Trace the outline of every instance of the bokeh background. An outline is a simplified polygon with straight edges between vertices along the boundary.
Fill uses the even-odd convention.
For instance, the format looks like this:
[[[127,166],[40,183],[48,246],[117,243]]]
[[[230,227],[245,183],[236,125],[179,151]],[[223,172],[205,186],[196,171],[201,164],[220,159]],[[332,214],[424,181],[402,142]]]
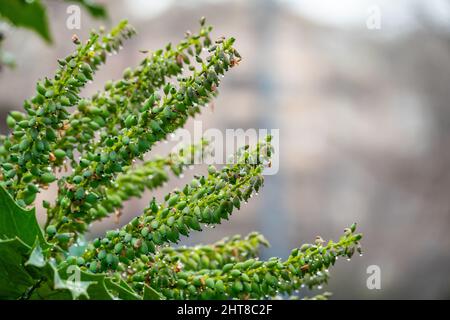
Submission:
[[[326,289],[339,299],[384,299],[450,298],[450,44],[450,2],[442,0],[415,1],[411,0],[283,0],[216,1],[196,0],[170,1],[150,0],[104,1],[110,16],[110,21],[95,21],[83,10],[80,30],[67,30],[66,25],[68,3],[47,0],[54,42],[50,47],[29,31],[6,28],[4,47],[15,54],[17,66],[14,70],[5,69],[0,72],[0,131],[6,133],[4,121],[9,110],[21,110],[23,100],[33,95],[36,80],[53,74],[57,66],[56,60],[72,51],[71,35],[75,32],[84,40],[90,29],[102,25],[109,27],[126,17],[139,32],[118,55],[113,56],[82,94],[89,95],[101,89],[107,80],[120,78],[124,67],[137,65],[144,55],[139,50],[152,50],[182,39],[185,31],[197,29],[197,20],[203,15],[215,28],[214,36],[234,36],[243,60],[239,67],[231,71],[224,80],[214,110],[209,109],[197,119],[203,121],[203,128],[244,128],[280,128],[280,172],[276,175],[267,177],[265,189],[227,223],[194,235],[183,244],[208,243],[236,233],[244,235],[254,230],[263,232],[273,245],[260,253],[266,258],[273,255],[286,257],[291,249],[320,235],[325,239],[338,237],[354,220],[364,234],[364,255],[349,262],[340,260],[331,271],[331,279]],[[121,225],[140,213],[152,196],[149,192],[143,200],[126,203]],[[381,290],[369,290],[366,286],[368,265],[378,265],[381,269]],[[198,166],[182,179],[172,179],[170,184],[154,193],[160,200],[166,192],[183,185],[194,173],[205,173],[205,166]],[[107,228],[118,227],[107,219],[94,225],[90,237],[100,234]],[[165,154],[171,147],[170,143],[158,145],[151,154]],[[380,12],[380,28],[372,28],[369,21]],[[40,200],[53,197],[55,189],[40,195]],[[43,221],[45,213],[38,203],[39,220]],[[305,290],[300,295],[311,294]]]

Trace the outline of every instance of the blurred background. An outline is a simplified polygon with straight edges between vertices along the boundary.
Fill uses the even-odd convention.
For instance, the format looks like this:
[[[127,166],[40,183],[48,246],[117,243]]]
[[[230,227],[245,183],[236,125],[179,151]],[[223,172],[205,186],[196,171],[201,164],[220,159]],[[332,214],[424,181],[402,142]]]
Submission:
[[[72,33],[85,40],[90,29],[102,25],[109,27],[126,17],[139,32],[118,55],[113,56],[82,94],[89,95],[101,89],[108,79],[119,79],[124,68],[137,65],[144,56],[139,50],[154,50],[182,39],[186,30],[196,30],[199,18],[204,15],[215,28],[214,36],[234,36],[243,60],[239,67],[232,70],[223,81],[214,109],[207,109],[197,120],[202,120],[204,129],[255,128],[280,129],[280,169],[277,175],[267,177],[265,189],[229,221],[215,228],[192,234],[183,244],[210,243],[232,234],[246,234],[255,230],[265,234],[273,246],[261,252],[264,259],[275,255],[285,258],[291,249],[320,235],[325,239],[340,237],[345,227],[356,221],[363,235],[364,256],[354,257],[350,262],[339,260],[331,272],[331,280],[325,290],[333,292],[336,299],[384,299],[450,298],[450,126],[450,1],[386,0],[273,0],[225,1],[187,0],[183,1],[115,0],[97,2],[105,4],[110,20],[98,21],[82,10],[81,30],[67,30],[66,23],[68,2],[46,1],[54,42],[50,46],[27,30],[3,27],[5,36],[4,48],[15,55],[16,69],[4,68],[0,73],[0,132],[6,133],[5,119],[8,111],[21,109],[23,100],[32,97],[37,79],[53,75],[58,59],[73,51]],[[152,197],[149,192],[143,200],[126,203],[121,225],[140,213]],[[172,179],[170,184],[155,193],[159,199],[173,188],[182,186],[196,173],[206,173],[205,166],[197,166],[182,179]],[[367,269],[372,264],[381,268],[381,290],[369,290],[366,285]],[[106,228],[117,227],[112,219],[94,224],[90,238],[102,233]],[[151,153],[164,155],[171,149],[171,143],[158,145]],[[54,197],[54,189],[40,195],[40,200]],[[38,202],[39,219],[43,222],[45,213]],[[299,295],[311,295],[305,289]]]

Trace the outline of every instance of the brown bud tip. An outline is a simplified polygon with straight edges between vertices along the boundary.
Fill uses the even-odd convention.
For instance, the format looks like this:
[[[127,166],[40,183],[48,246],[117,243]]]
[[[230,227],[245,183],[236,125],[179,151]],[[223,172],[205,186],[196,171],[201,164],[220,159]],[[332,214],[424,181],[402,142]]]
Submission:
[[[176,57],[176,61],[179,66],[182,66],[183,62],[183,56],[180,54],[179,53]]]
[[[303,271],[308,271],[309,270],[309,266],[310,265],[306,264],[302,266],[301,266],[300,270]]]
[[[80,44],[80,40],[78,36],[75,34],[73,34],[71,39],[74,44]]]

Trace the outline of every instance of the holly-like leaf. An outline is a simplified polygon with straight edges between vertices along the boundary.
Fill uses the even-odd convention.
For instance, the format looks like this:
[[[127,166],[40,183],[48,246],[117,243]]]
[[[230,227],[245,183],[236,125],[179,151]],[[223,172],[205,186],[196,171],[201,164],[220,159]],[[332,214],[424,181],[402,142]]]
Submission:
[[[161,294],[151,287],[147,285],[145,285],[144,288],[143,296],[143,300],[163,300],[165,299]]]
[[[18,206],[6,190],[0,186],[0,298],[7,299],[15,299],[21,297],[30,288],[36,283],[34,275],[29,273],[26,267],[26,264],[38,266],[42,267],[45,263],[41,248],[46,248],[49,246],[45,239],[36,219],[35,210],[26,210]],[[39,242],[41,246],[36,246]]]
[[[93,299],[100,300],[121,299],[142,299],[123,281],[115,282],[105,274],[94,274],[81,270],[78,266],[66,265],[57,266],[53,260],[46,259],[45,252],[51,246],[45,241],[42,231],[37,222],[34,209],[26,210],[18,206],[4,188],[0,186],[0,299],[17,299],[21,297],[35,299]]]
[[[136,294],[133,290],[125,281],[121,279],[120,282],[114,282],[110,277],[106,277],[105,280],[105,284],[108,290],[113,296],[114,299],[129,300],[140,300],[141,298],[140,296]]]
[[[39,0],[30,1],[20,0],[0,0],[0,18],[3,18],[15,26],[27,28],[37,33],[45,40],[50,43],[52,42],[48,23],[48,21],[46,10]]]
[[[35,213],[35,209],[30,210],[26,210],[17,205],[16,203],[6,190],[2,187],[0,187],[0,239],[13,239],[18,238],[30,248],[34,247],[37,238],[42,248],[48,247],[43,235],[42,230],[38,225]]]
[[[32,277],[27,271],[24,266],[25,257],[29,254],[31,248],[17,238],[14,239],[0,240],[0,299],[16,299],[22,296],[28,289],[34,285],[36,281]]]
[[[80,299],[103,300],[113,300],[117,299],[128,300],[139,300],[142,298],[134,292],[129,286],[122,281],[117,283],[105,274],[94,274],[81,270],[78,266],[72,265],[65,265],[58,268],[52,263],[48,262],[42,271],[47,280],[40,285],[31,295],[31,299],[46,299],[57,300]]]

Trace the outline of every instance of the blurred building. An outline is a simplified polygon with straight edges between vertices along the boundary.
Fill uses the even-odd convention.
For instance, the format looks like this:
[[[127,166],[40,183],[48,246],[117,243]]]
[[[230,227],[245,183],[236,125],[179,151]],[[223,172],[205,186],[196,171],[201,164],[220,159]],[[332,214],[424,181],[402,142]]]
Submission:
[[[335,298],[450,298],[450,278],[447,274],[450,267],[450,201],[448,195],[450,187],[450,107],[450,39],[449,34],[450,8],[445,1],[400,1],[394,4],[389,1],[343,1],[340,7],[326,1],[187,1],[180,4],[174,1],[115,1],[106,2],[113,24],[126,16],[139,32],[118,55],[111,58],[84,92],[87,96],[102,88],[107,79],[118,79],[125,67],[136,65],[143,58],[142,49],[153,50],[182,38],[185,30],[196,28],[199,17],[204,16],[215,26],[215,35],[235,36],[243,60],[240,66],[230,72],[224,80],[214,110],[209,110],[200,117],[204,128],[280,128],[280,174],[267,177],[265,189],[226,224],[191,236],[185,243],[208,243],[236,233],[245,234],[254,230],[263,231],[274,246],[262,252],[264,257],[275,255],[286,257],[291,249],[320,235],[325,239],[338,237],[345,227],[356,221],[364,235],[364,255],[349,262],[341,261],[332,269],[329,287]],[[7,31],[5,47],[16,55],[18,68],[0,72],[0,106],[1,132],[5,133],[4,120],[8,111],[21,108],[22,101],[33,94],[36,80],[54,73],[57,58],[63,57],[73,49],[70,38],[74,31],[65,28],[66,4],[49,2],[55,44],[49,47],[31,33],[18,30]],[[368,265],[379,265],[382,273],[381,290],[368,290],[366,286]],[[123,223],[141,212],[152,195],[147,198],[130,202],[124,211]],[[368,8],[378,4],[381,15],[381,29],[367,29]],[[205,173],[205,168],[201,165],[180,180],[176,179],[155,194],[159,196],[189,180],[193,173]],[[82,18],[82,28],[77,34],[84,40],[91,28],[100,25],[86,14]],[[114,226],[112,219],[94,225],[92,236]],[[162,144],[153,153],[165,154],[171,146]],[[52,197],[56,190],[52,189],[39,199]],[[45,213],[39,208],[41,222]]]

